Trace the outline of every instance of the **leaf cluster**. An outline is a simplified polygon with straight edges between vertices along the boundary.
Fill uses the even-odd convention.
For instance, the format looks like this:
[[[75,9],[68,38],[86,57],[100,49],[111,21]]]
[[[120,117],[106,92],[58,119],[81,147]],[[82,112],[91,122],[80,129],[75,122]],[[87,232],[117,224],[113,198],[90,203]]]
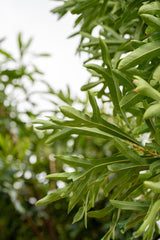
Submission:
[[[105,142],[114,144],[116,151],[109,156],[109,154],[102,158],[97,156],[91,158],[87,156],[57,155],[57,159],[76,169],[73,173],[57,173],[46,177],[55,181],[60,180],[66,183],[65,187],[57,190],[38,201],[37,205],[47,204],[63,198],[69,198],[68,213],[77,205],[81,205],[74,218],[74,223],[84,218],[85,226],[87,226],[87,217],[102,218],[113,217],[108,231],[102,239],[107,240],[116,238],[116,230],[120,225],[121,232],[126,233],[130,228],[132,232],[130,239],[143,235],[143,240],[150,240],[159,235],[158,225],[160,202],[159,196],[160,190],[159,178],[160,168],[159,162],[160,156],[160,127],[159,123],[160,111],[160,84],[159,80],[160,72],[159,62],[160,46],[160,3],[156,1],[131,0],[127,1],[83,0],[64,0],[62,5],[52,10],[53,13],[58,13],[59,17],[63,17],[69,11],[77,16],[75,26],[79,26],[80,30],[71,36],[79,35],[81,39],[77,52],[88,52],[88,58],[83,65],[91,74],[91,81],[82,87],[81,91],[87,91],[90,104],[92,110],[88,112],[85,107],[80,111],[71,106],[61,106],[59,111],[63,114],[62,118],[49,117],[47,121],[35,119],[34,124],[39,124],[37,128],[43,130],[49,129],[54,131],[47,138],[47,143],[52,143],[60,139],[65,139],[71,135],[87,136],[92,139],[101,139]],[[104,208],[96,209],[97,203],[103,199],[107,200]],[[113,114],[108,114],[108,107],[113,105]],[[101,102],[102,108],[98,105],[97,100]],[[97,38],[95,33],[100,28]]]

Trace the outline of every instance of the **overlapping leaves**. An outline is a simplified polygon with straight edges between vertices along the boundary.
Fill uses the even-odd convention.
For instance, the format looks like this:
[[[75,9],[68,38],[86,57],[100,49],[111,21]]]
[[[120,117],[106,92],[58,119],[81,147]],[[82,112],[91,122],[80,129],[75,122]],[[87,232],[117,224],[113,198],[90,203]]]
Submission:
[[[47,121],[37,120],[33,123],[41,124],[36,128],[44,130],[52,128],[53,132],[48,138],[46,142],[51,143],[60,138],[65,138],[69,135],[76,134],[99,138],[105,141],[114,143],[117,153],[102,159],[93,159],[75,156],[56,156],[57,159],[76,169],[73,173],[57,173],[47,177],[53,180],[62,180],[67,184],[63,189],[59,189],[42,199],[36,204],[45,204],[64,197],[69,197],[69,212],[79,203],[80,207],[75,217],[73,223],[83,218],[87,227],[87,217],[103,218],[112,212],[112,223],[103,240],[114,238],[115,229],[121,221],[121,215],[123,220],[122,229],[124,233],[130,229],[136,229],[136,237],[143,233],[143,239],[150,240],[157,234],[155,226],[158,219],[158,212],[160,207],[159,198],[160,151],[159,96],[159,72],[160,36],[159,32],[160,20],[160,6],[158,1],[137,1],[133,0],[127,1],[99,1],[95,0],[85,1],[68,0],[61,6],[52,11],[62,17],[68,10],[73,14],[79,14],[75,22],[75,26],[80,25],[80,31],[72,35],[80,34],[81,39],[78,51],[84,51],[89,53],[90,57],[86,60],[84,65],[96,80],[90,82],[82,86],[82,90],[97,89],[97,86],[102,85],[101,89],[93,94],[89,92],[89,99],[92,110],[89,114],[86,110],[79,111],[70,106],[63,106],[59,109],[64,116],[63,120],[52,117]],[[113,115],[107,114],[105,108],[100,109],[96,100],[95,94],[102,100],[103,107],[105,102],[112,103],[114,108]],[[141,134],[148,132],[150,136],[149,143],[144,146],[140,140]],[[101,199],[105,199],[105,205],[103,209],[96,209],[96,202]],[[92,34],[95,27],[100,27],[99,38]],[[125,217],[125,211],[130,211],[130,217]],[[87,63],[94,59],[94,63]],[[121,55],[127,53],[127,56]]]

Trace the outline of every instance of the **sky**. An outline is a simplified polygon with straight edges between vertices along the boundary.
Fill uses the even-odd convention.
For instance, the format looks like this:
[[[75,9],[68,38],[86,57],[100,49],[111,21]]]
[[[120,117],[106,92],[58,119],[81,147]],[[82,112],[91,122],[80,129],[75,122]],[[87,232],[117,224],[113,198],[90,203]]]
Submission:
[[[45,73],[45,79],[51,84],[54,89],[60,89],[64,90],[67,84],[70,86],[71,90],[74,94],[80,94],[80,88],[88,79],[89,74],[83,66],[83,59],[76,55],[75,54],[76,48],[78,44],[78,39],[76,38],[67,39],[68,36],[74,32],[73,27],[74,19],[73,15],[69,14],[62,19],[57,21],[57,15],[50,14],[50,10],[57,6],[57,2],[53,0],[54,1],[44,0],[1,0],[0,3],[0,38],[6,37],[6,40],[4,44],[5,48],[11,52],[16,53],[17,50],[16,45],[16,38],[18,33],[21,32],[23,35],[24,40],[26,40],[32,36],[34,40],[32,46],[33,51],[38,53],[43,52],[47,52],[53,55],[49,58],[46,58],[37,60],[36,63],[40,69]]]

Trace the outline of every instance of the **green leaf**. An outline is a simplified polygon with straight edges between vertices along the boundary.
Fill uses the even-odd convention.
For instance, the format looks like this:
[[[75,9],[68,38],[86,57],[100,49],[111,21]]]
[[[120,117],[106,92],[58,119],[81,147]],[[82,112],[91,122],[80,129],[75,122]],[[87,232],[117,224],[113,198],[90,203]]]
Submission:
[[[84,66],[95,71],[103,76],[106,81],[107,84],[109,88],[112,100],[115,107],[116,111],[120,112],[122,116],[124,116],[124,112],[123,114],[122,110],[119,105],[121,95],[118,82],[117,82],[114,73],[113,75],[108,72],[108,69],[106,69],[102,67],[95,64],[88,64],[90,65],[86,65]]]
[[[102,26],[104,30],[111,34],[114,38],[121,40],[124,40],[114,29],[106,25],[99,24],[101,25],[99,26]],[[105,41],[104,39],[103,42]]]
[[[46,176],[46,179],[55,180],[55,181],[59,180],[63,181],[72,180],[70,179],[74,178],[75,175],[77,175],[77,172],[69,173],[71,172],[64,172],[62,173],[56,173],[50,174]]]
[[[119,81],[119,85],[121,85],[125,87],[127,87],[127,89],[133,89],[133,78],[131,77],[129,77],[123,73],[116,69],[114,69],[113,68],[112,73],[117,81]]]
[[[148,61],[160,55],[160,41],[152,41],[154,42],[147,43],[141,46],[125,57],[120,61],[118,68],[120,70],[124,70],[132,67],[142,63],[143,61],[147,59],[147,61]]]
[[[150,25],[146,28],[145,33],[147,35],[149,35],[153,33],[154,31],[155,33],[155,28],[150,26]]]
[[[134,49],[136,49],[145,44],[145,42],[136,40],[131,40],[131,44]]]
[[[110,201],[110,202],[114,207],[125,210],[129,210],[142,211],[148,209],[149,205],[148,203],[144,202],[139,202],[129,201],[131,202],[127,201],[111,200]]]
[[[0,53],[4,55],[5,56],[7,56],[5,57],[14,61],[16,60],[11,56],[12,55],[7,52],[1,49],[0,48]]]
[[[157,128],[155,134],[155,140],[160,146],[160,129]]]
[[[84,66],[95,71],[103,76],[106,81],[107,84],[109,88],[112,101],[116,110],[125,120],[127,123],[127,120],[123,111],[120,107],[119,102],[120,102],[121,94],[119,87],[118,81],[117,80],[114,74],[110,73],[109,74],[109,70],[95,64],[89,64]]]
[[[74,118],[76,120],[80,120],[83,124],[87,126],[88,127],[77,127],[73,126],[71,127],[67,127],[67,129],[73,130],[72,134],[73,133],[91,136],[94,136],[102,138],[106,138],[111,137],[111,135],[125,139],[135,143],[137,143],[136,140],[132,139],[130,136],[125,133],[120,129],[114,125],[108,122],[103,119],[100,119],[100,123],[98,122],[91,121],[91,119],[87,116],[89,115],[84,114],[79,111],[74,109],[74,108],[67,106],[62,106],[61,109],[64,115],[70,118]]]
[[[127,110],[130,106],[131,107],[137,103],[141,101],[142,101],[143,97],[139,95],[132,91],[131,91],[126,94],[128,95],[123,96],[120,102],[120,106],[123,107],[125,107]]]
[[[133,163],[123,164],[124,163],[121,163],[117,164],[113,164],[108,166],[108,170],[112,172],[116,172],[125,170],[134,169],[140,171],[147,170],[149,168],[149,164],[139,165],[137,163],[137,165]]]
[[[107,44],[114,45],[120,45],[126,42],[126,40],[122,39],[123,40],[111,39],[106,39],[103,41]],[[99,41],[97,40],[96,42],[95,40],[93,41],[81,44],[82,47],[89,47],[99,45]]]
[[[51,57],[51,54],[47,53],[41,53],[37,54],[39,53],[34,53],[33,56],[38,57]]]
[[[146,24],[147,24],[155,29],[155,30],[160,31],[160,18],[158,18],[149,14],[141,14],[141,16]]]
[[[63,15],[62,16],[67,12],[65,11],[69,11],[71,8],[72,10],[72,8],[75,4],[73,1],[69,2],[71,1],[67,2],[66,2],[62,5],[55,8],[50,11],[53,13],[57,13],[61,14],[62,11]]]
[[[33,40],[34,39],[30,38],[27,43],[23,46],[23,51],[26,51],[30,46]]]
[[[88,68],[86,69],[91,69],[98,73],[99,74],[101,74],[105,79],[106,81],[108,77],[110,78],[111,77],[107,70],[108,69],[106,69],[103,67],[96,64],[87,64],[89,65],[84,65],[84,67]]]
[[[56,117],[50,117],[50,120],[61,127],[58,128],[66,127],[64,126],[70,126],[70,127],[74,126],[81,125],[81,121],[77,119],[78,120],[70,120],[72,121],[60,119]]]
[[[72,127],[73,131],[74,129],[73,133],[81,135],[91,136],[99,138],[107,139],[107,140],[111,138],[111,135],[106,133],[106,132],[100,130],[96,128],[90,127],[92,128],[84,127]]]
[[[73,131],[71,129],[65,128],[53,134],[47,139],[46,143],[50,144],[51,143],[52,143],[58,139],[64,138],[69,136],[69,135],[73,133]]]
[[[132,227],[136,227],[136,225],[143,221],[143,220],[145,216],[145,212],[144,211],[139,214],[137,212],[135,216],[134,214],[131,218],[129,218],[126,224],[125,225],[124,232],[129,231],[127,230],[134,228]]]
[[[91,104],[93,110],[93,114],[92,119],[97,122],[98,122],[101,117],[100,111],[97,103],[95,98],[92,93],[88,92],[90,104]]]
[[[129,148],[127,144],[123,142],[120,139],[116,140],[118,139],[114,139],[115,145],[124,156],[132,162],[139,165],[139,164],[143,164],[145,162],[143,158],[139,156],[139,154],[134,151],[130,148]]]
[[[151,225],[152,227],[152,224],[154,221],[158,212],[160,209],[160,200],[157,200],[153,205],[149,212],[149,213],[143,223],[140,227],[135,234],[135,236],[138,236],[142,234],[146,229],[148,227]]]
[[[111,60],[108,48],[104,41],[100,38],[99,37],[99,41],[102,54],[102,58],[104,63],[109,69],[110,71],[112,68]]]
[[[65,198],[69,194],[72,184],[69,184],[64,187],[59,189],[58,189],[51,193],[46,196],[38,201],[37,200],[36,206],[50,204],[48,203],[54,202],[60,199]]]
[[[85,208],[84,207],[80,207],[78,211],[74,217],[73,220],[72,224],[73,224],[79,221],[83,218],[85,210]]]
[[[140,8],[138,13],[141,15],[142,14],[151,14],[155,15],[156,14],[160,14],[160,3],[159,1],[155,1],[147,4],[142,5]]]
[[[104,83],[104,80],[102,79],[100,80],[95,82],[91,82],[82,86],[81,89],[81,91],[86,91],[90,89],[95,87],[101,83]]]
[[[145,119],[151,118],[154,117],[158,117],[156,116],[160,117],[160,102],[153,104],[147,108],[147,109],[144,114],[143,117]]]
[[[160,163],[159,158],[156,162],[155,160],[151,165],[150,163],[150,168],[149,168],[152,174],[155,174],[160,173]]]
[[[36,120],[32,120],[31,123],[34,124],[39,124],[37,125],[41,124],[43,126],[36,126],[36,129],[42,130],[51,129],[57,129],[58,127],[50,121],[43,120],[37,119]]]
[[[113,213],[112,218],[112,222],[110,226],[110,229],[109,230],[101,240],[110,240],[112,236],[113,239],[114,237],[114,232],[118,222],[120,215],[120,210],[118,209],[119,210],[115,210]]]
[[[87,217],[96,218],[102,218],[108,215],[108,213],[112,211],[114,208],[113,206],[108,206],[99,210],[93,211],[89,211],[87,215],[89,216]]]
[[[21,53],[22,45],[23,47],[22,40],[22,34],[20,32],[18,35],[18,45]]]
[[[90,0],[86,1],[82,1],[79,3],[75,5],[76,6],[72,8],[71,13],[74,14],[80,14],[82,11],[92,7],[94,7],[97,2],[97,0]]]
[[[90,180],[90,173],[89,175],[84,177],[82,181],[82,178],[80,182],[78,180],[76,183],[74,187],[73,192],[74,192],[72,197],[70,199],[68,207],[68,213],[73,209],[78,202],[82,200],[82,198],[83,194],[87,192],[88,188],[89,178]]]
[[[151,98],[157,101],[160,101],[160,92],[155,89],[146,81],[140,77],[138,76],[134,76],[135,80],[134,78],[134,84],[138,87],[135,90],[135,92],[146,96]]]
[[[88,168],[92,166],[93,166],[92,162],[89,160],[85,158],[74,157],[72,156],[56,155],[55,158],[62,161],[72,167],[79,167]]]
[[[153,87],[152,82],[153,81],[154,81],[155,84],[154,85],[157,83],[159,83],[160,85],[160,66],[159,64],[153,72],[152,79],[154,80],[151,80],[151,82],[150,82]]]
[[[123,171],[122,169],[122,172],[117,172],[113,179],[107,184],[106,185],[104,188],[104,195],[107,196],[110,191],[114,188],[115,188],[115,186],[119,185],[120,182],[121,184],[125,182],[126,180],[126,183],[131,175],[132,171],[130,169],[127,171]]]
[[[154,182],[148,181],[144,181],[144,185],[148,188],[152,190],[152,191],[156,193],[160,193],[160,182]]]
[[[90,121],[89,117],[85,114],[82,113],[82,112],[75,109],[69,106],[61,106],[60,109],[63,114],[68,117],[73,119],[83,121],[81,122],[86,122]]]

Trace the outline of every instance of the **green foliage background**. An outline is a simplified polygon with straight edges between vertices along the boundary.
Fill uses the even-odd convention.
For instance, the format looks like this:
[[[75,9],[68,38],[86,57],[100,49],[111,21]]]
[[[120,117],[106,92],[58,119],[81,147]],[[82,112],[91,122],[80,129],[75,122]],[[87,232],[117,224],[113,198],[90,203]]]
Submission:
[[[41,239],[39,240],[47,239],[51,240],[64,239],[89,239],[91,235],[93,239],[97,239],[98,235],[94,228],[95,224],[103,235],[104,230],[100,221],[90,221],[86,231],[82,223],[78,223],[72,226],[72,220],[74,213],[68,216],[66,212],[68,202],[64,199],[58,202],[54,206],[44,207],[36,207],[34,203],[49,191],[53,190],[57,187],[55,183],[51,183],[44,179],[46,174],[61,171],[67,167],[63,164],[55,161],[54,154],[62,154],[66,153],[70,154],[74,151],[78,154],[88,155],[90,151],[92,156],[96,155],[96,150],[99,146],[99,142],[95,140],[93,141],[84,137],[75,137],[69,136],[65,139],[59,140],[50,146],[43,143],[48,136],[49,132],[45,134],[39,131],[34,131],[31,122],[32,119],[42,115],[34,100],[36,95],[40,94],[41,98],[48,99],[46,105],[50,105],[53,110],[47,109],[48,114],[54,114],[55,117],[58,113],[58,105],[61,101],[67,104],[87,104],[87,100],[71,99],[69,87],[65,94],[61,91],[55,92],[53,88],[44,81],[43,73],[35,66],[33,57],[35,54],[30,52],[31,38],[24,42],[23,37],[20,33],[17,40],[18,50],[18,57],[15,58],[3,48],[3,41],[1,42],[0,51],[0,146],[0,205],[1,209],[0,214],[0,240],[21,239]],[[41,84],[43,84],[44,91],[40,92],[32,90]],[[36,54],[36,57],[48,56],[44,54]],[[86,142],[90,143],[88,148]]]

